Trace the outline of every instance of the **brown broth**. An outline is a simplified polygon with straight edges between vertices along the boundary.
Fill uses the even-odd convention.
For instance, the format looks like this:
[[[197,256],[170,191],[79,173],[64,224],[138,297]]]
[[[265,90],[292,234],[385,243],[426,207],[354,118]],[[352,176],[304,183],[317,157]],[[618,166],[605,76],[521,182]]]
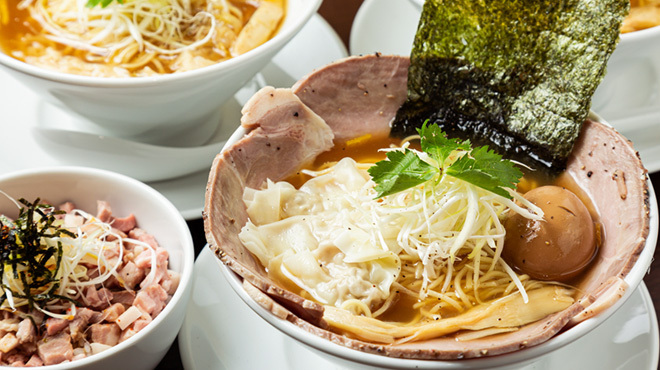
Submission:
[[[0,51],[19,60],[26,61],[25,56],[40,56],[45,53],[44,46],[49,46],[65,56],[75,56],[88,63],[100,63],[108,65],[117,65],[113,60],[116,54],[100,57],[90,60],[87,52],[69,46],[47,41],[40,36],[43,32],[42,26],[30,16],[29,10],[18,8],[20,0],[0,0]],[[164,68],[163,73],[173,73],[172,63],[177,57],[161,55],[157,59],[159,63],[150,62],[145,65],[154,71],[158,71]],[[218,62],[229,58],[214,47],[203,47],[196,50],[196,54],[214,62]],[[243,25],[245,25],[256,9],[256,4],[250,1],[228,1],[240,9],[243,14]],[[264,0],[279,5],[286,10],[286,0]],[[45,44],[36,46],[34,41]],[[278,33],[279,27],[274,33]]]
[[[386,158],[386,154],[378,149],[394,146],[400,146],[402,140],[398,138],[392,138],[387,136],[379,138],[372,138],[370,134],[344,142],[335,142],[333,148],[319,155],[315,160],[311,166],[305,169],[316,171],[328,166],[330,164],[335,163],[344,158],[349,157],[360,163],[374,163]],[[309,176],[299,172],[285,179],[285,180],[298,188],[311,178]]]

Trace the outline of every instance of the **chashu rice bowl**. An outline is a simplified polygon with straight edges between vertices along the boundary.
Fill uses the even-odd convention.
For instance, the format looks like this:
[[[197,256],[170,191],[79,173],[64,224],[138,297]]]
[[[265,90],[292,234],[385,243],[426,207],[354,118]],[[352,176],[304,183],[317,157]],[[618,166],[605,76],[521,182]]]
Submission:
[[[560,333],[565,337],[577,325],[595,317],[600,320],[609,316],[636,287],[649,265],[655,244],[657,226],[651,227],[650,199],[655,203],[644,168],[630,142],[610,127],[593,117],[585,122],[565,171],[590,201],[600,216],[603,237],[597,254],[589,269],[582,275],[576,288],[580,293],[579,298],[567,308],[512,331],[463,341],[450,336],[393,344],[372,343],[330,331],[324,317],[324,306],[290,291],[271,279],[263,266],[239,239],[239,234],[248,221],[247,207],[242,201],[246,187],[260,189],[268,180],[277,181],[287,178],[333,146],[333,141],[344,141],[366,135],[389,136],[391,119],[405,100],[409,60],[405,57],[375,55],[350,57],[317,70],[299,81],[290,89],[263,88],[244,106],[241,127],[213,163],[207,187],[204,217],[206,236],[210,247],[221,261],[243,279],[243,287],[250,297],[275,317],[291,322],[304,331],[328,340],[330,347],[342,346],[368,353],[398,358],[429,360],[451,360],[487,357],[514,352],[543,343]],[[588,331],[579,331],[573,339]]]

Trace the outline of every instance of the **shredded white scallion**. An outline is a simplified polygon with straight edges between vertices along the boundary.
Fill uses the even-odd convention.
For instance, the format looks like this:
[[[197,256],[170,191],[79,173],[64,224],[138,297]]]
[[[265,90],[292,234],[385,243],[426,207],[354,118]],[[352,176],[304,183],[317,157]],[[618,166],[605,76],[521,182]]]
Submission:
[[[85,288],[104,283],[113,277],[122,282],[117,269],[121,266],[124,254],[124,242],[139,245],[151,251],[151,269],[142,284],[147,287],[154,280],[157,264],[155,251],[149,244],[136,239],[124,237],[113,229],[110,223],[100,221],[92,215],[81,210],[73,210],[70,215],[84,219],[78,224],[66,224],[66,217],[56,221],[56,226],[71,231],[75,236],[64,235],[47,237],[42,237],[40,241],[44,247],[62,247],[62,255],[55,281],[41,287],[36,291],[30,291],[32,295],[48,292],[54,284],[58,284],[54,294],[74,301],[85,302]],[[11,264],[5,264],[2,281],[6,298],[0,307],[14,311],[18,308],[29,304],[29,299],[21,297],[26,295],[25,287],[21,279],[16,278]],[[46,315],[57,318],[72,319],[76,311],[75,304],[56,298],[44,303],[33,302],[33,307]],[[51,256],[45,265],[49,270],[54,271],[58,268],[56,256]],[[18,264],[16,273],[29,272],[25,266]],[[0,191],[3,195],[15,202],[18,207],[23,207],[4,192]],[[34,222],[40,222],[41,216],[34,212]],[[63,314],[52,312],[67,310]]]
[[[166,55],[180,54],[188,50],[194,49],[209,42],[214,35],[217,27],[216,17],[212,13],[214,9],[213,2],[209,2],[207,11],[192,13],[190,2],[185,0],[160,1],[142,0],[127,0],[121,3],[116,2],[106,7],[96,6],[88,8],[86,0],[24,0],[19,3],[19,9],[30,9],[30,15],[47,31],[49,40],[100,55],[110,55],[132,43],[136,43],[141,51],[148,50]],[[200,36],[193,39],[185,34],[193,30]]]

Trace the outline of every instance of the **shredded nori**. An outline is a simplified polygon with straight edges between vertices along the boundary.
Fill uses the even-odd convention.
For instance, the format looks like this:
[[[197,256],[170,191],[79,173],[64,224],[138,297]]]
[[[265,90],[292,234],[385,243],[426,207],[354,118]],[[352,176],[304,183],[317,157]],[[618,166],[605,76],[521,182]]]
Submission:
[[[621,22],[629,10],[629,0],[426,0],[413,46],[408,79],[408,99],[399,110],[392,124],[392,135],[401,137],[411,134],[426,121],[437,124],[449,135],[471,140],[478,145],[488,145],[508,157],[553,170],[562,170],[589,112],[591,97],[605,74],[605,66],[618,41]]]
[[[46,302],[57,298],[72,301],[67,297],[61,296],[55,293],[59,287],[60,281],[58,275],[63,252],[61,243],[57,242],[57,247],[45,245],[42,241],[43,238],[52,238],[60,236],[76,236],[72,233],[55,225],[56,215],[63,213],[46,204],[41,204],[38,198],[33,203],[22,198],[18,200],[26,207],[21,208],[18,218],[12,221],[5,217],[0,217],[0,276],[4,276],[7,268],[14,279],[20,279],[22,286],[22,292],[15,291],[5,284],[1,283],[3,293],[0,297],[0,304],[4,303],[8,298],[6,290],[10,290],[13,297],[23,298],[27,300],[29,309],[33,308],[34,303]]]

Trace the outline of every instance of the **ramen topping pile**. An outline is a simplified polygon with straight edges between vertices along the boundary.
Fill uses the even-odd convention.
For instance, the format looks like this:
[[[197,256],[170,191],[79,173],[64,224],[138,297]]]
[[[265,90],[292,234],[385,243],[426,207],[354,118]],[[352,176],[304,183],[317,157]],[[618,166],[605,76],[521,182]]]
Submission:
[[[534,233],[538,223],[566,228],[559,219],[544,219],[543,209],[513,190],[520,174],[513,165],[485,147],[471,148],[469,143],[446,138],[437,125],[420,129],[422,151],[411,149],[406,141],[400,148],[387,148],[387,160],[376,163],[359,163],[348,157],[315,171],[303,171],[312,177],[297,189],[289,183],[268,181],[264,190],[246,188],[244,198],[250,218],[238,237],[267,269],[269,276],[291,290],[325,305],[324,319],[336,330],[360,339],[382,343],[394,343],[431,338],[466,330],[476,331],[470,335],[476,337],[515,330],[520,326],[564,309],[575,302],[572,289],[554,282],[535,280],[525,274],[525,266],[515,266],[518,273],[501,258],[506,242],[504,221],[509,217],[520,217],[530,221],[531,230],[519,231],[520,235]],[[545,277],[566,274],[551,266]],[[584,244],[575,249],[586,248],[588,256],[594,245]]]
[[[180,274],[168,269],[169,253],[159,246],[154,237],[138,227],[134,216],[114,217],[107,202],[99,201],[96,217],[76,208],[73,203],[64,203],[58,212],[51,206],[20,199],[21,214],[15,220],[0,215],[1,276],[3,284],[0,299],[0,365],[33,366],[50,365],[80,359],[103,351],[130,338],[150,323],[164,308],[177,288]]]

